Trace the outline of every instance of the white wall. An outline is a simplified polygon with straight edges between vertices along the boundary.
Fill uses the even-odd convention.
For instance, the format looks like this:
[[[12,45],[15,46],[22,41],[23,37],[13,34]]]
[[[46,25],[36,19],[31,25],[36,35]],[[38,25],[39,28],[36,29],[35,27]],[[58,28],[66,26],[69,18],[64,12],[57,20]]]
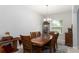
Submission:
[[[13,6],[9,6],[5,5],[7,6],[3,5],[5,6],[0,6],[0,35],[2,35],[7,31],[8,31],[14,36],[16,36],[22,34],[28,34],[32,31],[41,31],[41,16],[38,14],[29,9],[28,6],[15,6],[17,5]]]
[[[74,43],[74,47],[77,47],[79,50],[79,5],[77,5],[73,7],[73,14],[74,18],[73,19],[74,23],[73,21],[74,26],[73,30],[74,34],[73,36],[74,40],[73,38],[74,42],[72,43]],[[75,44],[76,44],[76,45],[75,46]]]
[[[72,15],[73,19],[72,17],[73,29],[73,48],[79,48],[79,38],[78,40],[79,36],[79,25],[78,27],[79,23],[79,16],[78,18],[79,14],[79,6],[77,5],[75,6],[73,6],[73,10],[72,12],[73,14]]]
[[[73,29],[73,48],[77,48],[77,10],[75,11],[74,7],[72,12],[72,14],[73,12],[72,17]]]
[[[77,17],[77,45],[79,49],[79,7],[78,5]]]

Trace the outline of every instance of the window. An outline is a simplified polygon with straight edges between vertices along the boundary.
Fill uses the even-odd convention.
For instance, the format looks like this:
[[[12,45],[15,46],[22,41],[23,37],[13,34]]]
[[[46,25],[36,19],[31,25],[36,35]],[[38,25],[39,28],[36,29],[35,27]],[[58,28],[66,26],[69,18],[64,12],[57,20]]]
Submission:
[[[62,33],[62,22],[63,24],[62,20],[52,20],[50,23],[50,31],[56,31],[60,33]]]

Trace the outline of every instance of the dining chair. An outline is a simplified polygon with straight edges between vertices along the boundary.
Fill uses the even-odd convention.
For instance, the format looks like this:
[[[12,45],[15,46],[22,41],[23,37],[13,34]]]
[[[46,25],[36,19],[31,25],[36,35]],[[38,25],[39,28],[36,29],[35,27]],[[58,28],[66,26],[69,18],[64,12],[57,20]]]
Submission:
[[[59,33],[56,33],[56,38],[55,36],[56,42],[56,48],[58,48],[57,40],[59,36]]]
[[[54,35],[54,33],[56,32],[52,31],[51,32],[50,31],[46,37],[49,36],[49,37]],[[44,47],[46,49],[48,49],[50,44],[50,40]],[[43,37],[44,37],[44,36],[43,35]]]
[[[40,37],[41,36],[41,32],[36,32],[36,37]]]
[[[57,34],[56,40],[57,38],[58,40],[59,33],[54,31],[52,31],[48,33],[50,34],[48,35],[55,35],[56,32]],[[58,49],[57,40],[56,42],[56,46]]]
[[[30,32],[31,38],[36,38],[37,34],[37,32]]]
[[[57,52],[56,51],[57,46],[56,48],[57,44],[57,41],[59,34],[60,33],[54,33],[52,36],[52,38],[50,42],[50,51],[51,53],[53,49],[53,52]]]
[[[49,32],[49,35],[54,35],[54,33],[56,32],[53,31]]]
[[[31,53],[32,51],[32,45],[30,36],[26,36],[20,35],[21,37],[22,42],[23,46],[23,52],[26,53]]]

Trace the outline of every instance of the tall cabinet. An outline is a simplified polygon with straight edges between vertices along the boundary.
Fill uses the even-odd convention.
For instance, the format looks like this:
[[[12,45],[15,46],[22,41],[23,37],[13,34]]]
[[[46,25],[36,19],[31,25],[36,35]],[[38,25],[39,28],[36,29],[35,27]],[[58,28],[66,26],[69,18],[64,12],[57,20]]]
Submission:
[[[73,37],[72,28],[68,28],[68,32],[65,33],[65,45],[71,47],[73,46]]]

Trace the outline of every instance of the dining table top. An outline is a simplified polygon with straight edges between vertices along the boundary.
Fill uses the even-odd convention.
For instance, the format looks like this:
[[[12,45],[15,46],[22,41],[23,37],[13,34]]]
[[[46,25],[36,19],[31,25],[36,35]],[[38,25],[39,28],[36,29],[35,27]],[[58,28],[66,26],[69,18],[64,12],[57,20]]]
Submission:
[[[47,39],[42,37],[38,37],[31,39],[31,41],[34,45],[42,47],[40,46],[43,46],[48,43],[51,39]]]

